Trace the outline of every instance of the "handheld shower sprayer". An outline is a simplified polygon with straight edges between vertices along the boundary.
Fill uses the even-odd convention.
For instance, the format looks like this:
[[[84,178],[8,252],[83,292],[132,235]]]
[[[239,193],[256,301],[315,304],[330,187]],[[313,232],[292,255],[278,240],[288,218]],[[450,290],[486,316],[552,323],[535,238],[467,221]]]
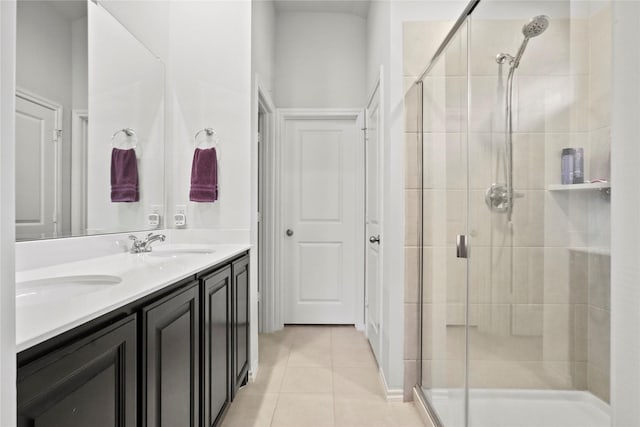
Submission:
[[[509,64],[509,71],[507,79],[506,102],[505,156],[506,174],[506,185],[494,183],[485,193],[485,201],[491,210],[501,212],[507,212],[507,221],[511,223],[513,208],[514,191],[513,186],[513,134],[512,115],[513,79],[515,72],[519,65],[530,39],[541,35],[549,26],[549,17],[545,15],[538,15],[529,20],[529,22],[523,25],[522,31],[524,38],[515,56],[505,53],[499,53],[496,57],[496,62],[501,65],[505,64]]]

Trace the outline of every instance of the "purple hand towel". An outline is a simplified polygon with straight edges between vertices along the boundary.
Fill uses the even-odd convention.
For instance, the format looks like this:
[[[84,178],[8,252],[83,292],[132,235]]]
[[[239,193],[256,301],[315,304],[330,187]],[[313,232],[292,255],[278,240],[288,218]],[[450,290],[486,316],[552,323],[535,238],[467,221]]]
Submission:
[[[111,159],[111,202],[139,202],[139,197],[138,174],[136,154],[134,149],[123,149],[113,148]]]
[[[199,202],[215,202],[218,198],[217,165],[217,156],[215,148],[210,148],[204,149],[196,148],[194,153],[192,165],[191,178],[190,201]]]

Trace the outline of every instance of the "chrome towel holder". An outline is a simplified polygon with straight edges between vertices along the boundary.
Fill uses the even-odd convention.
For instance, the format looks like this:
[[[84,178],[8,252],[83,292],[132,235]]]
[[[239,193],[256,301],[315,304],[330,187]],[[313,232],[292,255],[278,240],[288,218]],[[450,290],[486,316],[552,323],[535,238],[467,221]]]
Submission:
[[[214,138],[214,146],[216,146],[219,144],[219,140],[216,132],[213,128],[209,127],[202,129],[197,132],[194,137],[194,147],[198,147],[198,136],[204,132],[207,136],[211,137],[212,135]]]
[[[111,143],[112,147],[114,146],[113,142],[115,137],[119,134],[123,133],[128,137],[134,137],[135,139],[135,143],[132,148],[135,149],[137,146],[137,136],[135,132],[132,128],[124,128],[117,131],[112,135],[111,139]]]

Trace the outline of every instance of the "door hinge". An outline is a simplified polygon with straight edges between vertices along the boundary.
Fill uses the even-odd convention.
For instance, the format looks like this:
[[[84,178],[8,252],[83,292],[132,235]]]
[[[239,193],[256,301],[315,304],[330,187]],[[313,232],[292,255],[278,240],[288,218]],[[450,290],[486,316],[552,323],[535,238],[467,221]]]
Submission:
[[[257,302],[260,303],[261,301],[261,293],[259,292],[257,292]]]
[[[258,212],[257,215],[257,221],[258,223],[262,222],[262,216],[261,212]]]
[[[55,142],[59,141],[62,137],[63,131],[60,129],[54,129],[52,132],[52,137],[54,142]]]
[[[258,144],[262,142],[262,140],[261,133],[258,132],[256,136],[256,140]]]

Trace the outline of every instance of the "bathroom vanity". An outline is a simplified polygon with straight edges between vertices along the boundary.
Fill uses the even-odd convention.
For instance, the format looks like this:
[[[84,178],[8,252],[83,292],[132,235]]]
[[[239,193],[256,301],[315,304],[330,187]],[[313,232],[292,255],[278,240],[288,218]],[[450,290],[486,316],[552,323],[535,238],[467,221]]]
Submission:
[[[76,307],[73,298],[50,307],[40,302],[17,306],[18,330],[18,426],[111,426],[212,426],[219,425],[229,404],[242,384],[247,381],[249,362],[249,258],[246,245],[220,247],[213,254],[201,253],[159,252],[153,256],[123,253],[83,262],[87,269],[95,269],[97,264],[119,265],[122,282],[78,299],[80,306]],[[60,275],[59,266],[27,273],[27,279],[45,274]],[[62,319],[45,319],[57,311]]]

